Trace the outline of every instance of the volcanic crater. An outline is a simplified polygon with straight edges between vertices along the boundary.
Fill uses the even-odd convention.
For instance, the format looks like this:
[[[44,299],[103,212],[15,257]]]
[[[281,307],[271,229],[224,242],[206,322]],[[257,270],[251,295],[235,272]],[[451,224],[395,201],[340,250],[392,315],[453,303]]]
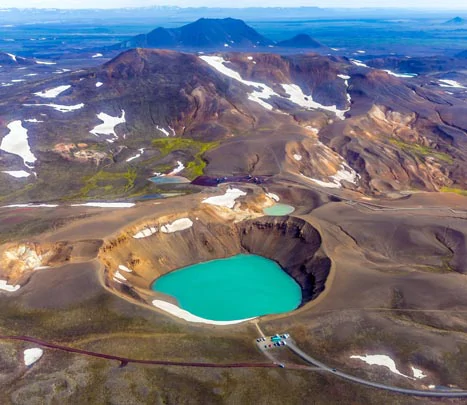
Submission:
[[[215,210],[204,209],[176,215],[172,215],[127,228],[118,235],[104,244],[100,250],[99,257],[104,266],[104,278],[106,286],[118,295],[130,300],[151,305],[152,300],[161,299],[175,304],[174,299],[150,289],[155,280],[168,273],[184,267],[202,262],[229,257],[239,254],[254,254],[276,261],[285,272],[299,284],[302,295],[301,306],[318,297],[323,290],[331,268],[331,259],[323,252],[321,234],[311,224],[300,218],[288,216],[278,217],[264,216],[235,223],[220,221]],[[182,219],[188,220],[187,215],[193,220],[189,228],[169,233],[162,231],[164,224]],[[149,236],[134,237],[145,234]]]

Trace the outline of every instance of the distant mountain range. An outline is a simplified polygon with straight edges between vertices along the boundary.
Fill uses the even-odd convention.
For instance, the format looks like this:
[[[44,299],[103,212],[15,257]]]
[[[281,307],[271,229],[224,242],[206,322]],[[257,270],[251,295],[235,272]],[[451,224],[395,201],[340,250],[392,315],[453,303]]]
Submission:
[[[220,48],[257,48],[275,46],[297,48],[318,48],[323,46],[306,34],[298,35],[291,39],[277,43],[265,37],[241,20],[231,18],[215,19],[202,18],[194,22],[178,28],[166,28],[160,27],[146,34],[142,34],[135,36],[112,47],[112,49],[125,49],[138,47],[147,48],[201,48],[205,49]]]
[[[462,25],[467,24],[467,20],[458,16],[454,18],[449,20],[444,23],[446,25]]]

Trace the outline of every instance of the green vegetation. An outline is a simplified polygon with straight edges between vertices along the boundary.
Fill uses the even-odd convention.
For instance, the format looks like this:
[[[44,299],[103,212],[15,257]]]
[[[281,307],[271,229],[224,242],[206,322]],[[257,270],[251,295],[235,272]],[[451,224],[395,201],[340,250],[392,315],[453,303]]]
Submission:
[[[466,196],[467,198],[467,190],[462,189],[458,188],[447,187],[443,187],[439,190],[442,192],[448,192],[455,193],[462,196]]]
[[[82,180],[84,185],[77,194],[70,198],[87,198],[94,190],[104,191],[111,194],[118,194],[129,191],[134,188],[137,177],[137,170],[133,167],[128,167],[126,172],[108,172],[101,170],[92,175],[84,176]]]
[[[208,151],[215,148],[219,145],[219,142],[204,142],[191,139],[181,138],[159,138],[152,141],[153,145],[159,149],[163,157],[177,150],[182,150],[188,152],[193,156],[193,160],[188,163],[184,173],[186,177],[192,179],[202,175],[206,166],[206,162],[203,158],[203,155]]]
[[[406,152],[417,156],[422,159],[430,156],[438,160],[448,164],[453,164],[453,158],[448,154],[443,152],[439,152],[430,147],[418,144],[405,142],[399,139],[391,138],[390,143],[396,146],[400,149]]]

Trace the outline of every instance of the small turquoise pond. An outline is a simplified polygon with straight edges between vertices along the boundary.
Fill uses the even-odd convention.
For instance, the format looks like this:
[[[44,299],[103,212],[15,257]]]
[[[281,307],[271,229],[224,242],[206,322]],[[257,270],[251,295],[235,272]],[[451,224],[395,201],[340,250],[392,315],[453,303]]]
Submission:
[[[276,262],[257,255],[246,255],[242,254],[225,259],[221,259],[192,265],[165,275],[156,280],[152,286],[152,290],[172,296],[177,300],[179,307],[201,318],[216,321],[228,321],[239,320],[269,314],[275,314],[294,310],[300,305],[302,297],[300,287]]]
[[[263,209],[263,211],[266,215],[275,216],[283,216],[291,214],[295,209],[293,206],[285,204],[277,203],[272,206]]]
[[[191,181],[181,176],[154,176],[156,177],[152,177],[148,180],[156,184],[179,184],[188,183]]]

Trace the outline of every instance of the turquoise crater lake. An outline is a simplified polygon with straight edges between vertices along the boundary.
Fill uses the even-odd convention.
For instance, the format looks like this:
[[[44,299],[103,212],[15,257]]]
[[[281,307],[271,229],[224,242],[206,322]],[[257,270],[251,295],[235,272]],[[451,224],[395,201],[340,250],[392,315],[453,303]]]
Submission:
[[[245,319],[270,314],[274,314],[286,312],[296,309],[300,304],[302,298],[300,286],[275,262],[260,256],[240,254],[229,258],[210,261],[189,266],[165,275],[156,280],[152,286],[152,290],[174,297],[177,301],[179,307],[201,318],[216,321],[231,321]]]

